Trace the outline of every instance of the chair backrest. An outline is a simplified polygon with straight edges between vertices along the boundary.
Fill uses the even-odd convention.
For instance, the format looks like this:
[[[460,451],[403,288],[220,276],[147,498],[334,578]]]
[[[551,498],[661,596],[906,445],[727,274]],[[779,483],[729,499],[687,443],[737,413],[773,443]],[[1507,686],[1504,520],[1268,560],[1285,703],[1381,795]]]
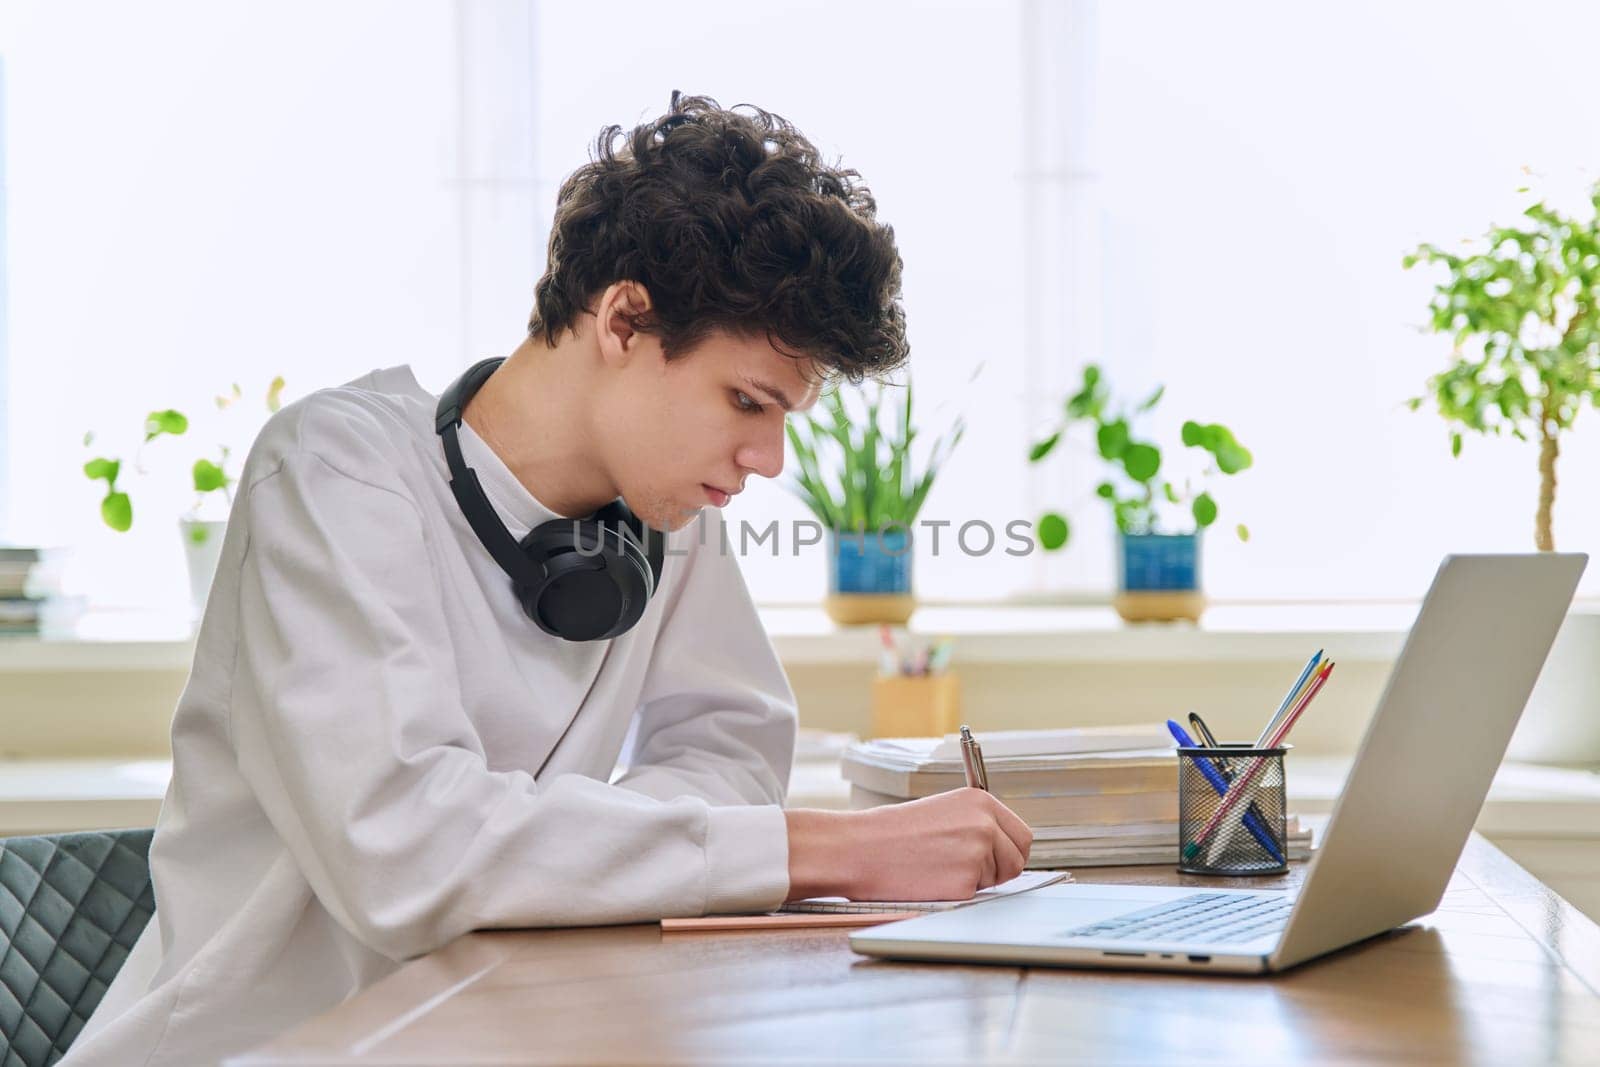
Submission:
[[[65,1053],[104,994],[155,909],[147,858],[153,831],[147,828],[0,839],[0,1067],[41,1067],[55,1062]]]

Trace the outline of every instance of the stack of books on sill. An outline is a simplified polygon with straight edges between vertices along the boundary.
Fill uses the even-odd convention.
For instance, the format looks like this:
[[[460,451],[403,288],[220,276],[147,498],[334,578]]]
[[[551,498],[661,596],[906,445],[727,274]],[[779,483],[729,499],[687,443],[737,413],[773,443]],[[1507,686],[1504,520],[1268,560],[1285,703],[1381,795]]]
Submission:
[[[61,597],[57,590],[57,560],[51,552],[37,547],[0,545],[0,635],[33,635],[70,624],[71,618],[82,608],[79,599]]]
[[[1175,751],[1164,727],[1146,726],[1028,731],[984,732],[980,736],[990,791],[1027,822],[1035,834],[1028,868],[1046,868],[1177,863],[1178,854],[1178,771]],[[851,808],[860,809],[925,797],[965,786],[958,736],[942,738],[891,738],[857,742],[841,758],[842,775],[850,784]],[[1311,832],[1292,814],[1286,819],[1290,861],[1310,856]]]

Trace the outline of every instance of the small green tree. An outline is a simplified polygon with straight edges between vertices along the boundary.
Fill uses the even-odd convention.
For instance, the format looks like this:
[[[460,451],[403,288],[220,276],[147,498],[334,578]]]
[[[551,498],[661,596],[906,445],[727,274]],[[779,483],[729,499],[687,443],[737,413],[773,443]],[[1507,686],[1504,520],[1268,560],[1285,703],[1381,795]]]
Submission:
[[[1161,400],[1165,387],[1159,387],[1134,409],[1113,408],[1110,391],[1097,365],[1086,365],[1080,390],[1065,401],[1063,420],[1049,436],[1031,446],[1029,462],[1041,462],[1054,450],[1074,423],[1087,422],[1094,427],[1096,452],[1112,469],[1111,477],[1097,485],[1096,494],[1110,503],[1117,529],[1124,534],[1161,533],[1160,511],[1163,502],[1176,508],[1186,507],[1198,530],[1216,523],[1219,508],[1209,491],[1197,487],[1194,480],[1185,477],[1181,487],[1164,478],[1158,478],[1162,464],[1162,450],[1153,442],[1136,439],[1133,429],[1134,417],[1151,411]],[[1216,423],[1204,424],[1190,420],[1181,424],[1181,443],[1207,453],[1208,463],[1197,479],[1202,482],[1216,474],[1233,475],[1251,466],[1254,459],[1226,427]],[[1069,541],[1071,526],[1065,515],[1053,510],[1042,515],[1036,528],[1041,546],[1048,550],[1060,549]],[[1241,541],[1248,540],[1249,532],[1245,524],[1237,524],[1236,533]]]
[[[1431,303],[1430,328],[1453,337],[1455,362],[1426,383],[1439,412],[1451,426],[1450,445],[1453,457],[1462,451],[1462,430],[1537,440],[1540,481],[1534,533],[1538,550],[1553,551],[1552,521],[1560,434],[1571,427],[1585,401],[1600,407],[1600,193],[1599,182],[1591,189],[1589,218],[1568,217],[1540,201],[1525,210],[1520,223],[1487,231],[1483,250],[1457,255],[1425,243],[1402,261],[1406,270],[1423,261],[1446,266],[1448,275],[1436,287]],[[1415,396],[1407,402],[1414,412],[1425,400]]]

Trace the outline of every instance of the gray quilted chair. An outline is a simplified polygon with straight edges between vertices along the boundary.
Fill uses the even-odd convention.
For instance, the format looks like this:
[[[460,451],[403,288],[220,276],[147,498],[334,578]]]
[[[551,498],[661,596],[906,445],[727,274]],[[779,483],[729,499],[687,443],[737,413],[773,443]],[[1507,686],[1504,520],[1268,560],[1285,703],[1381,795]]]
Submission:
[[[61,1059],[98,1003],[155,909],[147,859],[153,830],[139,829],[0,839],[0,1067],[41,1067]]]

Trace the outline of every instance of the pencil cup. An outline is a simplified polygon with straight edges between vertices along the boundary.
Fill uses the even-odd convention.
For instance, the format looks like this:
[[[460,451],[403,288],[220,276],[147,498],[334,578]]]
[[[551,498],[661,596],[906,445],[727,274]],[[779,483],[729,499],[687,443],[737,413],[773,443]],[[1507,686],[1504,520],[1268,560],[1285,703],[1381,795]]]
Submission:
[[[1287,845],[1284,756],[1291,746],[1263,749],[1240,743],[1211,748],[1178,747],[1179,777],[1179,835],[1178,870],[1188,873],[1212,875],[1277,874],[1287,870]]]
[[[874,737],[942,737],[956,731],[959,723],[959,688],[957,676],[949,672],[930,675],[876,677],[873,684],[872,731]]]

